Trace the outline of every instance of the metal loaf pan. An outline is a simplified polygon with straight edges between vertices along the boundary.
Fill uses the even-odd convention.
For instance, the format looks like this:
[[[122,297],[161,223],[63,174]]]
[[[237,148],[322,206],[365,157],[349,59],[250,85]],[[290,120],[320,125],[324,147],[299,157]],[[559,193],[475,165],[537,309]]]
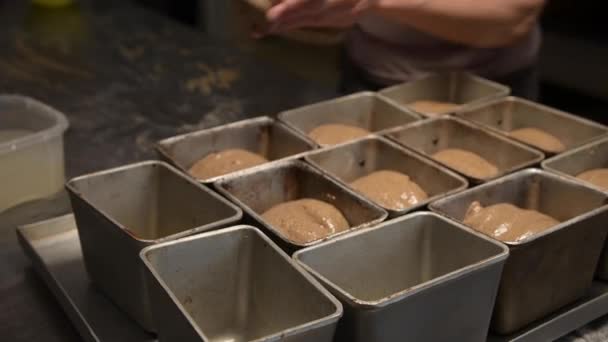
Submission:
[[[492,327],[495,332],[502,334],[512,333],[570,303],[581,297],[590,287],[608,229],[606,222],[608,215],[607,196],[600,192],[584,186],[577,182],[536,169],[528,169],[445,198],[431,204],[431,210],[461,222],[471,202],[478,201],[485,206],[503,202],[510,203],[522,208],[533,209],[551,216],[561,222],[557,226],[518,242],[508,242],[510,253],[504,268],[492,322]]]
[[[608,128],[599,124],[556,109],[516,97],[501,98],[475,107],[469,110],[459,113],[461,117],[506,135],[513,130],[529,127],[540,129],[556,137],[569,149],[586,144],[607,134]],[[556,154],[550,151],[542,151],[549,156]]]
[[[400,126],[419,120],[422,118],[413,112],[403,109],[392,102],[382,98],[371,92],[362,92],[314,104],[280,113],[277,118],[307,137],[309,132],[320,125],[336,123],[350,125],[363,128],[373,133]]]
[[[173,137],[160,141],[155,147],[160,159],[168,162],[187,173],[192,165],[197,161],[212,153],[224,150],[237,148],[247,150],[263,156],[270,161],[293,157],[313,149],[315,145],[311,142],[283,124],[269,117],[258,117]],[[226,175],[198,180],[205,183],[211,183]]]
[[[152,246],[142,250],[141,257],[147,270],[148,280],[151,291],[152,305],[158,328],[159,342],[222,341],[277,341],[306,342],[310,341],[331,342],[334,335],[335,327],[342,314],[342,305],[313,278],[300,269],[268,238],[255,228],[247,226],[238,226]]]
[[[577,180],[583,182],[583,181],[575,177],[583,172],[594,169],[601,168],[608,168],[608,137],[602,139],[577,148],[546,160],[542,164],[543,169],[560,175],[565,177],[569,177]],[[584,183],[592,187],[608,193],[608,190],[600,188],[590,183]]]
[[[407,108],[407,105],[415,101],[424,100],[453,103],[461,105],[455,112],[460,112],[472,106],[506,96],[510,95],[510,89],[505,86],[471,74],[463,72],[450,72],[452,73],[433,74],[423,78],[402,84],[397,85],[381,90],[379,94]],[[419,115],[428,116],[424,112]]]
[[[238,205],[257,223],[273,236],[279,245],[287,251],[292,252],[303,247],[309,246],[334,237],[340,234],[335,234],[320,240],[304,243],[298,243],[290,240],[279,231],[262,219],[261,215],[275,205],[285,202],[303,198],[311,198],[320,200],[331,204],[341,211],[349,223],[352,230],[368,227],[381,222],[389,215],[382,209],[336,181],[304,162],[291,160],[277,163],[266,167],[237,174],[233,176],[222,180],[215,184],[217,190]]]
[[[197,182],[187,177],[174,168],[162,162],[148,161],[82,176],[71,180],[65,185],[69,193],[79,233],[85,264],[91,280],[115,303],[148,331],[154,331],[147,289],[145,285],[144,272],[139,256],[140,249],[153,244],[237,223],[242,218],[242,211],[237,207]]]
[[[497,178],[520,169],[538,164],[544,159],[544,155],[540,152],[495,133],[485,130],[464,120],[451,117],[442,117],[440,118],[426,120],[387,132],[387,136],[406,147],[413,149],[429,157],[435,153],[447,148],[457,148],[474,152],[497,166],[499,172],[495,177],[487,179],[480,179],[464,174],[471,182],[477,184]]]
[[[458,341],[485,342],[502,268],[508,253],[506,246],[432,213],[415,213],[383,223],[374,228],[346,235],[334,240],[296,252],[293,257],[298,263],[322,282],[344,304],[344,316],[337,326],[336,341],[345,342],[442,341]]]
[[[579,174],[585,171],[598,168],[608,168],[608,138],[607,137],[564,153],[547,160],[542,163],[543,169],[563,176],[572,178],[598,190],[608,193],[608,189],[602,189],[590,183],[585,182],[575,177]],[[608,245],[606,245],[601,257],[596,276],[601,279],[608,280]]]
[[[429,202],[450,194],[466,189],[469,183],[464,178],[434,162],[406,149],[401,146],[381,137],[371,137],[362,140],[333,148],[310,153],[305,158],[308,162],[341,181],[347,185],[359,178],[380,170],[391,170],[400,172],[407,175],[415,182],[429,195],[429,199],[420,203],[416,206],[401,210],[385,208],[391,217],[396,217],[426,206]]]

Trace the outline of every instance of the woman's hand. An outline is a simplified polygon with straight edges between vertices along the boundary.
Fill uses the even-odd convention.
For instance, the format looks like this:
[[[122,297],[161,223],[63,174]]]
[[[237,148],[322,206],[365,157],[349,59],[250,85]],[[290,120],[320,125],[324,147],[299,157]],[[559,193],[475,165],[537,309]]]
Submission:
[[[270,23],[269,33],[278,33],[301,28],[328,27],[339,28],[343,28],[351,26],[356,23],[359,18],[371,8],[376,0],[278,0],[276,4],[267,11],[267,18]]]

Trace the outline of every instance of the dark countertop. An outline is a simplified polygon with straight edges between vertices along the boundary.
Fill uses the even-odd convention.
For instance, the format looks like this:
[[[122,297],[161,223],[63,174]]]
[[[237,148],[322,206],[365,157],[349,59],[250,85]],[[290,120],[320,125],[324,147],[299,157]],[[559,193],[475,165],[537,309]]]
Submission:
[[[213,39],[153,13],[126,5],[124,0],[108,0],[91,3],[81,0],[79,8],[51,11],[29,8],[26,1],[0,1],[0,93],[17,93],[31,96],[51,105],[67,115],[72,125],[65,137],[67,177],[154,157],[151,147],[159,139],[177,134],[244,118],[267,114],[334,96],[335,90],[300,78],[264,61],[257,60],[244,50]],[[64,195],[52,200],[24,205],[0,214],[0,341],[80,341],[79,337],[69,320],[42,281],[35,273],[17,243],[14,229],[18,225],[58,215],[70,211]],[[605,323],[605,318],[562,340],[567,341],[603,341],[606,336],[598,332]]]
[[[80,2],[81,7],[51,11],[27,7],[28,1],[0,1],[0,93],[17,93],[31,96],[53,106],[68,116],[71,126],[65,137],[67,177],[78,175],[143,159],[154,158],[152,145],[161,138],[201,128],[264,114],[274,115],[281,110],[335,96],[334,91],[302,79],[254,58],[242,50],[208,38],[204,35],[154,13],[127,5],[125,1]],[[15,235],[15,226],[70,211],[64,197],[48,204],[21,207],[0,214],[0,341],[79,341],[79,337],[49,291],[34,272],[18,245]]]
[[[72,127],[66,136],[67,175],[72,176],[155,156],[150,147],[161,138],[243,118],[276,113],[281,110],[333,96],[334,91],[289,74],[224,43],[207,38],[202,34],[151,12],[125,5],[102,9],[92,5],[82,5],[80,9],[54,11],[26,9],[22,6],[0,7],[0,92],[26,94],[53,106],[68,116]]]

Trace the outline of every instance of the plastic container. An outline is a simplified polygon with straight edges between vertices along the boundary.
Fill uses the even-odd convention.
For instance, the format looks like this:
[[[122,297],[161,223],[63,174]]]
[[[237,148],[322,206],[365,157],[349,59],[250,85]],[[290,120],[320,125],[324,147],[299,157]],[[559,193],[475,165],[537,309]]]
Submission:
[[[48,197],[58,192],[62,189],[65,180],[64,167],[63,134],[68,127],[68,121],[64,115],[43,103],[27,97],[15,95],[0,95],[0,212],[23,202]]]

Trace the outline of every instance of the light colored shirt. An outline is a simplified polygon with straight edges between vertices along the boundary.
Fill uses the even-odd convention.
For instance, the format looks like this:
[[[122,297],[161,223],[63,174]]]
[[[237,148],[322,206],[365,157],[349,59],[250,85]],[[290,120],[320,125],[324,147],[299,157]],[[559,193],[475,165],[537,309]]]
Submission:
[[[540,29],[538,26],[524,39],[512,46],[500,48],[475,48],[440,39],[400,24],[392,22],[384,18],[370,16],[363,19],[349,34],[347,42],[347,49],[352,61],[367,74],[370,80],[385,85],[412,80],[433,72],[450,71],[468,71],[484,77],[500,77],[532,65],[535,61],[539,52],[541,41]]]

